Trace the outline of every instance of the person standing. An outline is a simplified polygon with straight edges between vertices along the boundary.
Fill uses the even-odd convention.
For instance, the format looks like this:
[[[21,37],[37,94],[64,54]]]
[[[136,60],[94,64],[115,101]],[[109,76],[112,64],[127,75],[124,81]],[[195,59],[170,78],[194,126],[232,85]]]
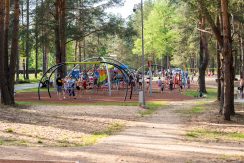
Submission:
[[[63,83],[61,78],[59,74],[56,80],[57,91],[57,95],[60,101],[62,99],[61,96]]]
[[[173,77],[171,75],[169,81],[169,87],[171,92],[173,89],[173,83],[174,85]]]
[[[163,93],[162,92],[161,88],[162,84],[162,81],[160,77],[159,76],[157,83],[159,89],[159,92]]]
[[[73,77],[69,77],[68,83],[69,89],[69,94],[70,98],[71,96],[75,97],[73,98],[76,99],[75,96],[75,84],[76,84],[74,79],[71,78]]]

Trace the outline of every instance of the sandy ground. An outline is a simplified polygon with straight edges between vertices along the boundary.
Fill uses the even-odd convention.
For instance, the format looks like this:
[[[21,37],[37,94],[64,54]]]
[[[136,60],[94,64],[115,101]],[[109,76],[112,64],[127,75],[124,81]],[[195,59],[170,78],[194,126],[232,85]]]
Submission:
[[[86,147],[25,147],[1,146],[0,151],[0,158],[5,159],[43,160],[72,160],[84,162],[102,162],[106,163],[121,162],[134,162],[138,163],[145,162],[151,163],[172,162],[244,162],[244,144],[242,140],[238,143],[228,142],[216,142],[194,141],[189,141],[185,136],[187,130],[192,125],[193,127],[197,123],[191,124],[191,118],[187,117],[182,117],[180,113],[177,113],[178,110],[188,109],[193,105],[195,101],[187,101],[183,102],[172,102],[165,108],[157,110],[152,116],[140,117],[136,113],[141,108],[133,107],[115,107],[111,106],[103,107],[98,106],[94,107],[92,106],[88,107],[86,106],[74,108],[64,107],[45,107],[30,109],[30,111],[37,110],[39,112],[48,113],[48,115],[55,113],[59,117],[65,114],[81,117],[86,121],[83,116],[90,116],[94,118],[94,121],[101,118],[105,121],[117,120],[124,121],[127,126],[125,130],[117,134],[104,139],[95,145]],[[80,132],[91,132],[91,129],[85,130],[80,130]],[[91,128],[94,126],[88,126],[85,128]],[[77,125],[71,124],[68,126],[75,126]],[[243,128],[243,124],[238,127]],[[80,109],[79,113],[76,112]],[[98,117],[97,119],[93,117]]]

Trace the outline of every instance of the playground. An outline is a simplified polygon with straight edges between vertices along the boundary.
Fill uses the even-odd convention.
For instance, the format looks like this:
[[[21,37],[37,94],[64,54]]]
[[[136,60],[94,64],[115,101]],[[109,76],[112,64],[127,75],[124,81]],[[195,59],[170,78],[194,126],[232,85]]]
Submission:
[[[88,103],[99,103],[103,102],[112,104],[114,103],[115,104],[119,102],[128,103],[138,103],[138,98],[139,100],[138,93],[134,92],[131,99],[127,98],[126,102],[125,100],[124,102],[124,98],[126,90],[125,89],[117,90],[113,90],[111,96],[109,96],[108,91],[107,89],[95,91],[91,89],[92,90],[87,90],[84,92],[82,92],[77,95],[77,91],[75,91],[76,96],[75,97],[71,97],[63,98],[60,100],[57,95],[56,90],[53,89],[49,92],[51,92],[51,97],[50,99],[48,92],[47,94],[47,89],[43,89],[40,94],[41,96],[41,100],[39,100],[36,92],[28,92],[28,90],[21,92],[17,93],[16,96],[16,101],[19,102],[24,102],[45,103],[54,103],[52,104],[59,103],[79,104]],[[157,86],[156,81],[154,81],[153,86],[153,92],[151,96],[149,93],[146,93],[146,100],[149,101],[179,101],[195,99],[192,97],[184,95],[185,90],[181,92],[180,92],[179,88],[177,88],[173,90],[172,91],[167,88],[165,89],[163,93],[160,93]],[[190,90],[193,91],[197,91],[197,86],[193,86]],[[32,91],[34,90],[29,90]]]
[[[126,65],[114,59],[108,57],[104,58],[94,57],[81,62],[72,62],[64,63],[52,66],[47,72],[43,74],[38,86],[38,90],[29,89],[29,90],[17,92],[16,97],[17,102],[53,103],[71,103],[75,104],[90,103],[99,103],[103,102],[112,104],[117,102],[132,103],[137,103],[139,100],[139,92],[143,90],[141,67],[136,71],[131,69]],[[194,97],[185,95],[187,91],[193,91],[197,92],[197,82],[190,84],[187,80],[187,73],[183,71],[173,72],[168,72],[163,70],[162,66],[152,65],[149,67],[145,65],[146,69],[148,73],[144,75],[145,80],[144,81],[145,96],[147,101],[181,101],[194,99]],[[66,77],[61,78],[58,75],[58,70],[62,69],[62,67],[66,67],[68,69]],[[162,71],[158,74],[158,67]],[[157,70],[152,74],[152,69]]]

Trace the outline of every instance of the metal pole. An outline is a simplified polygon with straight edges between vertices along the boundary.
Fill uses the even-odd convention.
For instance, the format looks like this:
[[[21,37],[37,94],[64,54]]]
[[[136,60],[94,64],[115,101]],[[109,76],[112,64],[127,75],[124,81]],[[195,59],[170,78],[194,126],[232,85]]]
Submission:
[[[142,88],[143,92],[141,93],[143,93],[142,97],[143,95],[142,103],[142,107],[145,107],[146,103],[145,102],[145,78],[144,80],[145,69],[144,64],[145,66],[144,50],[144,21],[143,6],[143,0],[141,0],[141,20],[142,36],[142,63],[143,67],[142,74]]]

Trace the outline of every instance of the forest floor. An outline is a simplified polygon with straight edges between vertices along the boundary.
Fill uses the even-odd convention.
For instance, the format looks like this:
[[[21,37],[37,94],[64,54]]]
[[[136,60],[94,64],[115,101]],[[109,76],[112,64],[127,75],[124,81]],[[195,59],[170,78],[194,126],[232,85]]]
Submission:
[[[195,99],[197,100],[173,101],[152,103],[149,110],[146,110],[136,106],[100,106],[60,105],[22,106],[20,108],[11,108],[1,107],[0,112],[0,158],[12,160],[60,160],[88,162],[156,162],[240,162],[244,162],[244,108],[242,104],[236,105],[237,115],[233,117],[231,122],[224,121],[222,116],[218,114],[218,105],[213,101],[206,99]]]

